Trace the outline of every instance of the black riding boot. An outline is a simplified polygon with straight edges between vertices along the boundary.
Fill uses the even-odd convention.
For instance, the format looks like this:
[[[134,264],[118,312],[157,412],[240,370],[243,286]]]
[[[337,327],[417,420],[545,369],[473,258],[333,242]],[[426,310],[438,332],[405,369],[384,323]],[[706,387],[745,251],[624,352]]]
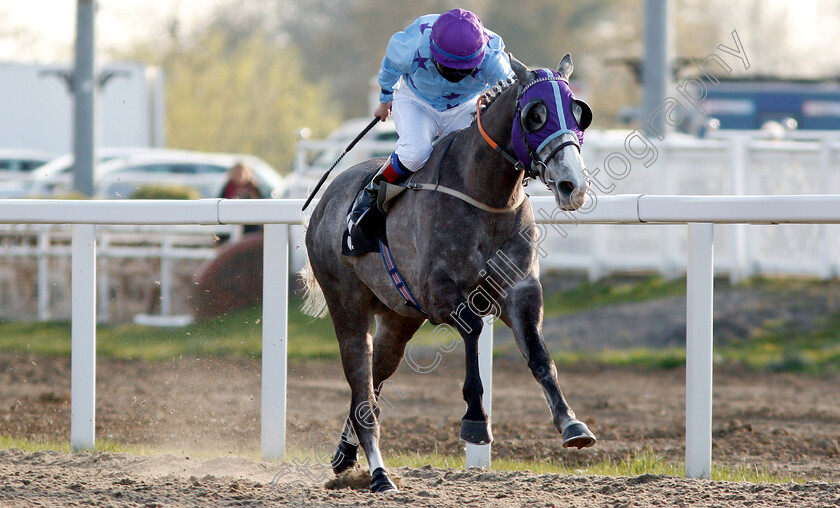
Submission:
[[[377,200],[380,184],[383,179],[392,183],[397,183],[404,180],[411,173],[403,168],[401,163],[397,162],[400,166],[400,171],[395,171],[393,167],[394,156],[388,158],[361,193],[357,197],[350,212],[347,217],[348,229],[352,234],[352,228],[357,227],[367,213],[372,208],[377,205]]]
[[[353,207],[347,218],[348,225],[348,229],[351,229],[357,225],[368,211],[376,205],[380,182],[384,179],[383,170],[381,168],[364,189],[357,197],[353,205]]]

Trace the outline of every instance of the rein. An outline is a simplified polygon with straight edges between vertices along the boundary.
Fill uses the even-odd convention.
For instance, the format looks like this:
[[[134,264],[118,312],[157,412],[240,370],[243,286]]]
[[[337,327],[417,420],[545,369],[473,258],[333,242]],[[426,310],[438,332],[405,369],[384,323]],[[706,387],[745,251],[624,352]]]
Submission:
[[[513,171],[525,171],[526,177],[538,179],[548,186],[547,173],[547,163],[566,147],[573,146],[580,152],[580,143],[576,133],[567,127],[563,110],[558,110],[558,118],[560,122],[560,127],[551,133],[540,145],[535,151],[530,144],[522,118],[523,112],[521,102],[526,91],[535,85],[544,82],[561,81],[568,83],[565,79],[553,73],[522,85],[517,95],[517,108],[514,120],[522,124],[522,142],[532,160],[527,166],[518,155],[512,154],[501,146],[487,133],[482,124],[481,113],[482,109],[488,106],[486,95],[480,95],[476,103],[476,124],[480,134],[487,144],[513,166]],[[513,211],[521,205],[524,200],[524,192],[514,205],[503,208],[491,207],[459,191],[436,184],[416,183],[407,182],[403,187],[412,190],[428,190],[440,192],[457,198],[477,208],[490,213],[505,213]],[[541,159],[538,152],[550,141],[566,134],[572,135],[573,140],[562,142],[549,153],[545,160]],[[562,108],[562,104],[558,98],[557,107]],[[534,99],[525,107],[526,111],[529,105],[539,99]],[[556,97],[556,88],[554,84]]]
[[[483,127],[481,120],[481,111],[485,103],[485,98],[483,95],[478,98],[476,106],[476,123],[482,137],[492,148],[506,159],[510,163],[514,166],[515,170],[522,171],[526,171],[524,163],[497,144],[487,133]]]
[[[482,137],[488,144],[492,148],[514,167],[514,171],[524,171],[528,178],[536,179],[538,178],[544,183],[546,183],[545,176],[546,166],[543,161],[538,160],[538,169],[528,168],[520,159],[503,148],[491,138],[484,128],[481,119],[481,111],[486,105],[485,98],[482,94],[477,101],[476,110],[476,123],[479,131]],[[571,142],[565,142],[552,151],[547,160],[549,160],[561,149],[573,143]]]

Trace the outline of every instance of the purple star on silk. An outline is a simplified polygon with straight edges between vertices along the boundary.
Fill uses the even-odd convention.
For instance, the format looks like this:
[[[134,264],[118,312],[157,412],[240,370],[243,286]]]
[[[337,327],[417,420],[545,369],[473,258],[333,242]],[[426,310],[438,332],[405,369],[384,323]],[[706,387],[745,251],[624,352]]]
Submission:
[[[417,51],[416,55],[413,61],[413,62],[417,63],[417,67],[419,68],[423,68],[424,70],[428,70],[427,66],[426,68],[426,63],[429,59],[430,58],[425,58],[420,55],[419,51]]]
[[[448,100],[453,100],[461,96],[459,95],[461,94],[453,93],[455,92],[444,95],[441,97]]]
[[[422,23],[420,26],[420,30],[421,34],[424,34],[426,29],[428,29],[432,27],[432,25],[428,23]]]

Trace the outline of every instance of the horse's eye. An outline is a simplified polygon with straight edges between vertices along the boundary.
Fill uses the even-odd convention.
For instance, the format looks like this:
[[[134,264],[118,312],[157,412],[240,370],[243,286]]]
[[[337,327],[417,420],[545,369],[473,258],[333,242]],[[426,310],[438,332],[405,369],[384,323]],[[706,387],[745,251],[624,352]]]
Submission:
[[[523,127],[526,132],[534,132],[539,130],[544,127],[548,119],[548,111],[544,102],[540,101],[536,101],[526,105],[523,111]]]

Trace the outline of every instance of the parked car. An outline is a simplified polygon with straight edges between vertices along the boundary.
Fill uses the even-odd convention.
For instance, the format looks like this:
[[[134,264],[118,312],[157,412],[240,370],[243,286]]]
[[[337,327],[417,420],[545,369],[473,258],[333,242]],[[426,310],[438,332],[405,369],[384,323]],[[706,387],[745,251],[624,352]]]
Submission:
[[[38,167],[50,161],[54,157],[46,152],[24,149],[18,149],[0,148],[0,181],[24,180],[30,178],[33,170]]]
[[[220,197],[228,178],[228,170],[238,162],[243,162],[253,168],[260,194],[265,198],[279,197],[283,186],[283,179],[274,168],[255,156],[234,154],[208,153],[173,150],[155,150],[117,159],[101,164],[95,186],[95,197],[107,199],[130,198],[140,187],[155,186],[189,187],[196,190],[202,198]]]
[[[305,198],[321,177],[344,151],[352,140],[369,124],[372,118],[357,118],[345,122],[323,140],[313,140],[303,139],[298,143],[293,171],[287,176],[283,197],[292,198]],[[329,181],[346,168],[368,159],[388,156],[395,148],[398,136],[391,120],[377,124],[341,161],[332,172]]]
[[[19,195],[5,197],[54,197],[69,194],[73,187],[73,176],[72,172],[74,161],[74,154],[68,153],[53,159],[47,163],[32,170],[30,177],[25,186],[20,189]],[[126,147],[124,148],[104,148],[97,150],[97,163],[94,169],[94,181],[101,173],[101,165],[106,162],[153,149],[141,147]]]
[[[267,197],[278,197],[284,181],[272,167],[260,159],[251,155],[221,154],[153,148],[104,148],[98,151],[98,161],[94,169],[94,196],[102,198],[118,199],[130,197],[137,188],[144,185],[187,185],[195,188],[202,197],[218,197],[226,180],[226,171],[237,161],[244,161],[253,167],[262,194]],[[72,190],[73,154],[65,154],[34,170],[30,181],[14,188],[0,186],[0,197],[54,197],[69,194]],[[118,176],[110,176],[111,172],[119,172]]]

